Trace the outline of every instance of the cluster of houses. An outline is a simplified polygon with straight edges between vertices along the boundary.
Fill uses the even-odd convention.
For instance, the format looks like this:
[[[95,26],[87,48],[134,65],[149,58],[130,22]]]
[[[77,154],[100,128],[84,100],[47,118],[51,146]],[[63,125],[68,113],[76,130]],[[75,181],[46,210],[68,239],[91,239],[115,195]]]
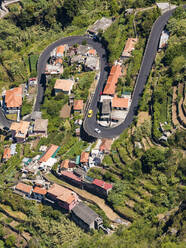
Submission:
[[[94,71],[92,70],[98,71],[99,69],[99,58],[98,58],[96,50],[92,48],[87,45],[68,46],[67,44],[63,44],[65,45],[61,45],[53,50],[50,55],[50,57],[47,64],[46,63],[45,73],[46,75],[55,74],[62,74],[63,72],[63,62],[64,58],[66,58],[68,62],[69,65],[75,65],[79,72],[83,69],[83,71]]]
[[[54,74],[52,75],[58,74],[62,74],[63,72],[63,57],[64,57],[67,50],[68,50],[68,46],[67,43],[56,48],[51,52],[50,57],[47,64],[46,63],[45,74],[47,75]]]
[[[100,216],[89,207],[82,202],[80,200],[77,194],[74,192],[68,189],[57,184],[44,183],[46,185],[35,183],[34,182],[34,186],[19,182],[14,188],[14,192],[28,198],[34,199],[38,201],[42,201],[43,203],[47,202],[53,205],[54,205],[60,209],[63,209],[71,213],[71,216],[72,220],[86,231],[88,231],[92,229],[99,229],[101,228],[106,231],[108,230],[103,227],[103,221]]]
[[[41,146],[39,151],[43,153],[41,154],[36,155],[34,158],[26,158],[28,157],[23,158],[22,163],[22,178],[26,178],[29,177],[30,174],[37,175],[40,171],[45,173],[51,170],[53,165],[57,163],[58,161],[58,159],[56,157],[58,150],[59,152],[60,147],[52,144],[47,149],[47,146]]]
[[[84,189],[103,198],[107,198],[109,192],[112,188],[112,184],[104,182],[103,180],[96,179],[90,178],[92,177],[87,176],[87,173],[88,169],[94,166],[99,166],[101,163],[104,154],[108,154],[109,153],[111,149],[111,145],[113,141],[110,139],[104,139],[98,141],[98,146],[90,152],[86,151],[84,151],[78,156],[73,160],[66,159],[62,161],[60,165],[58,167],[57,173],[58,177],[66,182],[82,189]]]
[[[9,129],[10,129],[12,136],[12,138],[15,142],[22,143],[26,141],[27,137],[32,136],[48,137],[47,136],[48,120],[46,119],[36,119],[35,121],[31,122],[20,120],[22,121],[16,122],[12,122]]]
[[[128,112],[131,102],[131,97],[130,93],[127,92],[126,94],[124,93],[123,97],[117,97],[116,92],[116,86],[119,78],[122,74],[122,68],[120,64],[119,64],[112,66],[110,73],[102,94],[101,93],[99,104],[100,112],[100,116],[99,123],[104,126],[112,126],[120,124],[125,118]]]

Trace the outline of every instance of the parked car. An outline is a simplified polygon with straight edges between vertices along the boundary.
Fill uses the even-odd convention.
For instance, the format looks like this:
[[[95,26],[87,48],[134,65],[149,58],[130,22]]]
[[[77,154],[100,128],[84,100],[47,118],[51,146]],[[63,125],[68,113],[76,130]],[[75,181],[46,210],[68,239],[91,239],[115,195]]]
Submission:
[[[101,130],[97,128],[95,128],[95,132],[99,134],[100,132],[101,134]]]
[[[88,112],[88,116],[89,118],[92,117],[93,113],[93,110],[90,109]]]

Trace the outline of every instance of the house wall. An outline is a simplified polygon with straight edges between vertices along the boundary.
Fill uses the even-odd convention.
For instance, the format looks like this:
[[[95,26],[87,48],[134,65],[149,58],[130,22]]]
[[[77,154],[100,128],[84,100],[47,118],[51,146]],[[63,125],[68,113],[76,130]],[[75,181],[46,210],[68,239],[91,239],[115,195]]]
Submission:
[[[127,108],[115,107],[111,108],[114,110],[127,110]]]
[[[71,211],[72,220],[73,218],[74,222],[86,231],[89,231],[91,229],[95,229],[94,222],[94,221],[89,225],[82,220],[72,212]]]
[[[46,197],[51,200],[54,201],[56,201],[56,197],[48,192],[47,193]]]
[[[22,143],[26,140],[24,138],[20,138],[16,137],[16,141],[19,143]]]
[[[85,189],[90,192],[102,198],[107,198],[107,192],[106,190],[95,185],[90,183],[84,182],[84,189]]]
[[[34,198],[39,200],[43,200],[44,198],[44,196],[40,194],[38,194],[34,192],[33,195]]]
[[[45,136],[47,136],[47,132],[45,131],[34,131],[34,134]]]
[[[66,182],[71,184],[80,188],[84,187],[83,186],[82,182],[77,181],[71,178],[67,177],[63,175],[61,175],[60,178],[61,179],[65,180]]]
[[[28,193],[25,192],[17,189],[16,190],[24,194],[25,196],[30,197],[32,192]]]
[[[57,202],[59,206],[69,211],[71,211],[72,208],[75,207],[76,203],[77,205],[77,199],[73,201],[70,203],[70,204],[66,202],[59,200]]]

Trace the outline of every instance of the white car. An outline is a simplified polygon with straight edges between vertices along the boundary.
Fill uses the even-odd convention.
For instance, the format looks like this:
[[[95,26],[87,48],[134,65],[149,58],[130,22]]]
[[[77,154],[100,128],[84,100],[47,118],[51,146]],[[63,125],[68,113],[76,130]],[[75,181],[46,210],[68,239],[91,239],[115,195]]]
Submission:
[[[99,134],[100,132],[101,134],[101,130],[97,128],[95,128],[95,132]]]

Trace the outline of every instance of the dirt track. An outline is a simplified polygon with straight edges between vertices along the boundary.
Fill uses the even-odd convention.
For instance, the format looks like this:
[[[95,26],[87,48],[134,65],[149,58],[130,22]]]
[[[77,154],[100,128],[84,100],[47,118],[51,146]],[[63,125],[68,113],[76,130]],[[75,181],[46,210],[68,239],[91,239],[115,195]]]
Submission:
[[[108,218],[113,222],[118,218],[127,223],[131,223],[126,220],[123,219],[118,215],[107,205],[105,203],[104,199],[98,197],[84,190],[80,189],[65,182],[61,180],[56,178],[54,175],[50,174],[51,175],[46,175],[47,179],[50,181],[55,182],[61,185],[69,188],[75,192],[81,197],[87,200],[88,201],[94,202],[96,204],[103,210]]]

